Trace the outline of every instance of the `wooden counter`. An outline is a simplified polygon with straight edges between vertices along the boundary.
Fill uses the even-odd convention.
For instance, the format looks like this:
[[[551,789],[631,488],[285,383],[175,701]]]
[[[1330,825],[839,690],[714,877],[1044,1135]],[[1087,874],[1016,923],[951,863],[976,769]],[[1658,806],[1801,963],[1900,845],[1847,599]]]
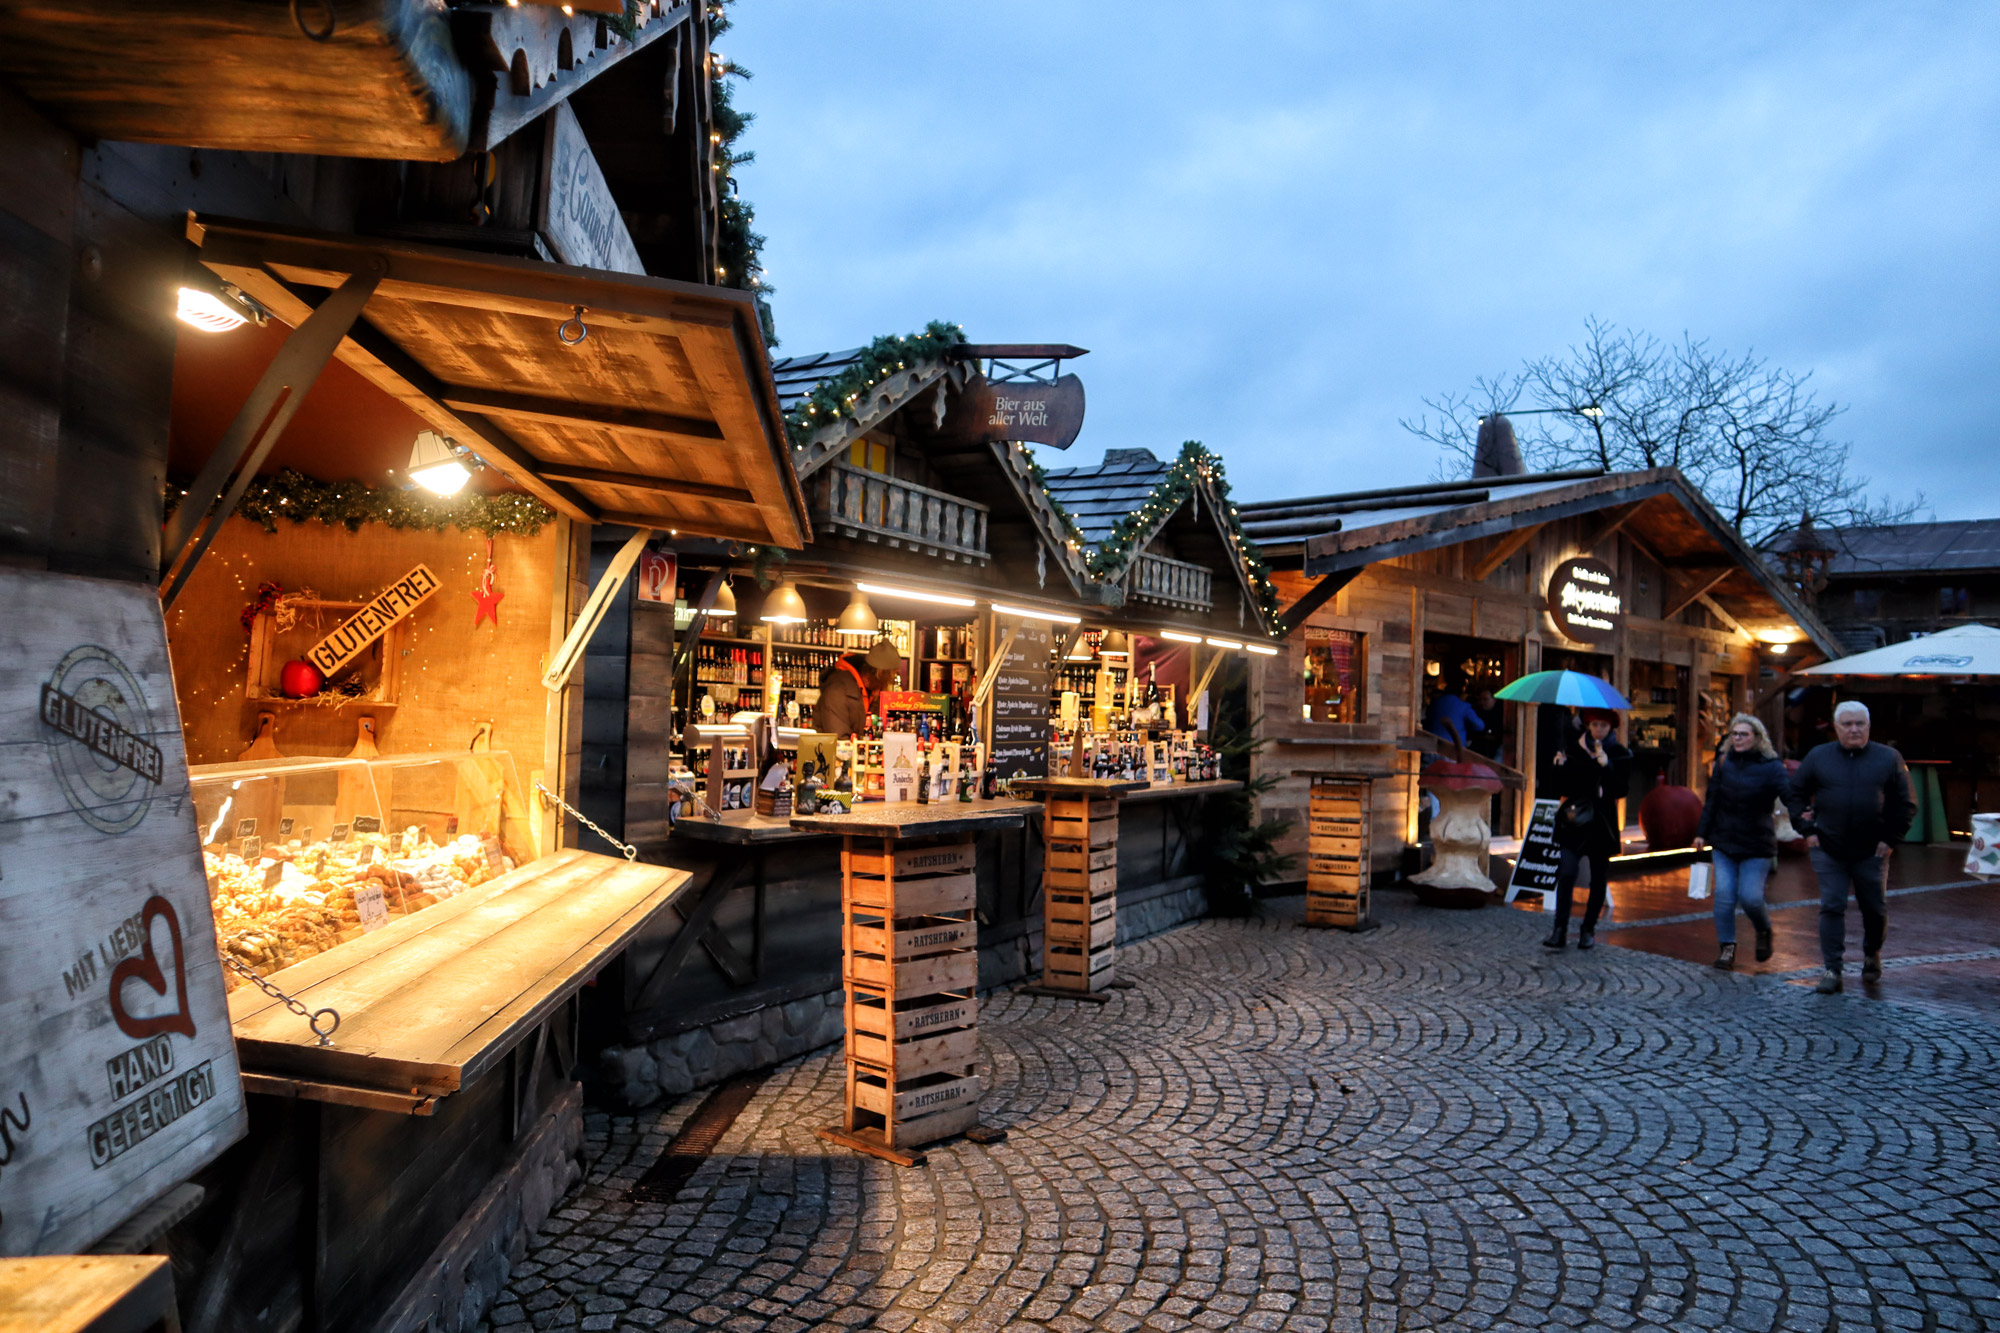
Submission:
[[[1028,993],[1103,1002],[1106,990],[1121,984],[1116,979],[1118,816],[1119,798],[1154,789],[1147,781],[1100,778],[1059,777],[1016,781],[1011,788],[1044,797],[1043,972],[1041,983],[1025,988]]]
[[[335,1008],[342,1020],[329,1045],[319,1046],[304,1020],[250,985],[230,996],[232,1022],[250,1090],[294,1096],[375,1106],[353,1095],[371,1090],[395,1097],[429,1098],[453,1093],[496,1065],[518,1041],[585,984],[691,878],[686,872],[568,849],[556,853],[281,972],[275,982],[310,1010]]]
[[[947,837],[972,834],[989,829],[1023,825],[1030,816],[1040,814],[1038,802],[1009,799],[986,801],[940,803],[925,805],[905,803],[865,803],[849,814],[794,815],[789,822],[794,829],[847,836],[902,838]]]
[[[793,827],[789,817],[768,816],[738,810],[727,812],[715,821],[696,818],[683,818],[672,826],[670,837],[683,837],[699,841],[732,845],[746,845],[799,842],[830,835]]]
[[[169,1260],[159,1255],[75,1255],[0,1259],[0,1333],[176,1333],[180,1331]]]

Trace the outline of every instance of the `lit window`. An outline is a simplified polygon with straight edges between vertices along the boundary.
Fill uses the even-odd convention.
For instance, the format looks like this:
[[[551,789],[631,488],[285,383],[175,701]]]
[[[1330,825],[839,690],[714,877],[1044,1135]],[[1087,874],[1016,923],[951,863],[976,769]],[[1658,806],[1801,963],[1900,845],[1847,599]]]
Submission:
[[[1317,723],[1354,724],[1363,721],[1366,673],[1365,635],[1348,630],[1308,626],[1303,630],[1304,646],[1302,719]]]
[[[886,475],[890,469],[890,447],[885,443],[863,439],[854,441],[850,448],[850,461],[853,466]]]

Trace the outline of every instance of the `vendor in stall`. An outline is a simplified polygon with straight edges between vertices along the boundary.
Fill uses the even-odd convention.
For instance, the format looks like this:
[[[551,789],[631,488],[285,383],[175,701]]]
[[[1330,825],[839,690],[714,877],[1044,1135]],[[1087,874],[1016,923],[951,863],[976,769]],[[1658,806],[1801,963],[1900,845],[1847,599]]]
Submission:
[[[838,735],[852,735],[862,731],[874,695],[892,684],[903,658],[894,641],[883,639],[874,643],[865,654],[855,653],[844,655],[825,671],[821,678],[819,698],[814,707],[813,725],[820,732]]]

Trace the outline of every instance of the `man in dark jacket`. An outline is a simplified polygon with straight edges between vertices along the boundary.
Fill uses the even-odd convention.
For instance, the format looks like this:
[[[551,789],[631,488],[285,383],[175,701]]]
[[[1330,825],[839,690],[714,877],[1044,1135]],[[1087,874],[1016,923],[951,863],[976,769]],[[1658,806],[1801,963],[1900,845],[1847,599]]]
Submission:
[[[872,645],[866,654],[847,654],[836,661],[822,676],[819,698],[813,709],[814,730],[837,735],[854,735],[862,730],[876,694],[893,681],[895,672],[902,659],[894,641],[883,639]]]
[[[1870,742],[1870,715],[1865,705],[1849,700],[1835,708],[1834,723],[1838,741],[1814,747],[1793,776],[1787,806],[1795,827],[1805,835],[1821,892],[1820,939],[1825,969],[1816,989],[1824,995],[1841,991],[1846,909],[1850,888],[1859,904],[1864,926],[1864,982],[1880,979],[1880,952],[1886,928],[1885,871],[1892,844],[1906,833],[1916,813],[1906,766],[1895,749]]]

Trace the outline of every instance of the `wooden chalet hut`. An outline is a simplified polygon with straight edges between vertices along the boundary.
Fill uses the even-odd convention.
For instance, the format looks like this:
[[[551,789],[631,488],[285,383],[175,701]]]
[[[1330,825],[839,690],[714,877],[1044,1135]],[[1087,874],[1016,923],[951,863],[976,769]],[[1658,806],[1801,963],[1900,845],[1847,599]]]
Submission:
[[[1304,822],[1305,784],[1290,775],[1300,767],[1400,773],[1374,783],[1376,873],[1395,869],[1424,833],[1416,778],[1420,753],[1438,745],[1424,727],[1428,707],[1447,684],[1474,695],[1534,670],[1568,668],[1604,677],[1635,703],[1622,736],[1637,758],[1627,822],[1647,788],[1659,781],[1701,789],[1710,757],[1734,711],[1758,712],[1780,734],[1784,672],[1799,653],[1831,650],[1834,640],[1818,616],[1675,469],[1512,475],[1242,504],[1241,521],[1273,570],[1284,607],[1285,652],[1256,669],[1250,706],[1269,742],[1257,766],[1281,782],[1264,800],[1265,814]],[[1492,751],[1534,787],[1562,733],[1566,710],[1500,704],[1488,714],[1500,742]],[[1510,793],[1494,831],[1524,834],[1530,802]]]

